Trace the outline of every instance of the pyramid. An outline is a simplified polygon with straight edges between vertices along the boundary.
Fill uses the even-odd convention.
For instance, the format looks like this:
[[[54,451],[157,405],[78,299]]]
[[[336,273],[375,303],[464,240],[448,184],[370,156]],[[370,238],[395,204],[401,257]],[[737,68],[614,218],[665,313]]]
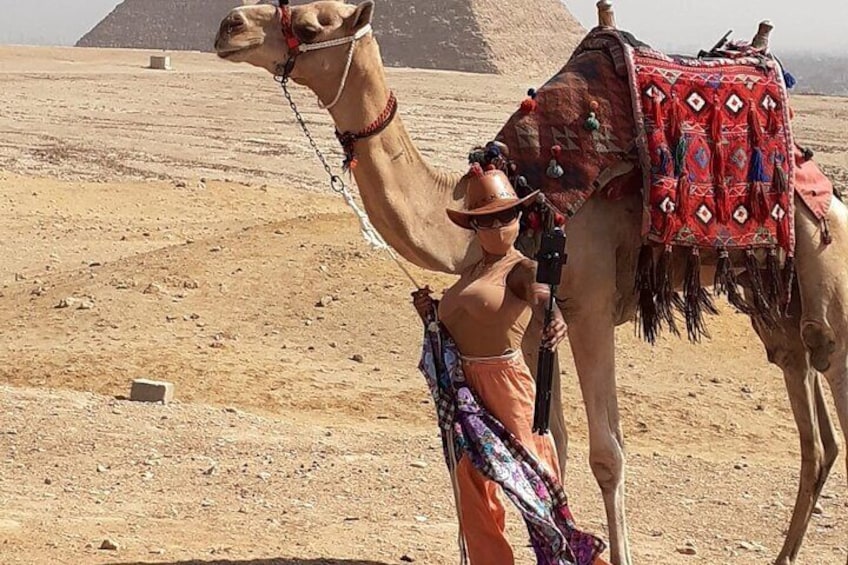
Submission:
[[[450,70],[524,76],[547,76],[562,66],[585,32],[560,0],[414,0],[376,0],[374,28],[386,66]],[[242,3],[238,0],[124,0],[103,20],[77,42],[80,47],[145,48],[175,50],[212,51],[215,34],[222,19],[231,8]],[[295,0],[293,4],[306,3]]]

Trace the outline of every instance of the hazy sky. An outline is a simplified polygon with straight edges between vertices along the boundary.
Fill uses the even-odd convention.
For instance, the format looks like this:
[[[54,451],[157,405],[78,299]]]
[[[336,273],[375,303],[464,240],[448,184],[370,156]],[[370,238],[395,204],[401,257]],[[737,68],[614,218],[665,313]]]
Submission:
[[[815,0],[808,3],[785,0],[620,0],[615,3],[619,25],[659,48],[702,48],[711,46],[729,29],[735,29],[735,37],[751,38],[758,22],[763,19],[772,19],[776,26],[773,44],[778,51],[803,50],[848,52],[848,26],[838,13],[847,11],[843,0]],[[72,44],[107,14],[119,2],[115,0],[53,0],[46,2],[27,0],[0,0],[0,43]],[[590,27],[596,24],[595,0],[569,0],[565,3],[585,26]],[[379,9],[380,0],[375,0]]]

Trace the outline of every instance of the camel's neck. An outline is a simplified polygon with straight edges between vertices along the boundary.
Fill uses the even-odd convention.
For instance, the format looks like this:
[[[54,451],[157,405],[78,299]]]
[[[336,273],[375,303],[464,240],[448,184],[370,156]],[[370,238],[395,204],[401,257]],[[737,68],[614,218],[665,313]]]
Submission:
[[[354,149],[358,161],[354,174],[367,213],[373,224],[389,245],[410,262],[428,270],[457,273],[479,257],[479,251],[473,243],[472,233],[452,225],[445,212],[446,207],[460,207],[464,193],[460,187],[461,175],[439,172],[427,164],[411,140],[398,114],[384,131],[373,137],[356,142]],[[331,112],[337,128],[342,132],[360,132],[377,118],[385,108],[389,94],[376,42],[371,39],[357,45],[358,52],[343,95]],[[339,83],[329,80],[315,91],[327,103],[335,97]],[[401,114],[403,105],[402,99],[399,103]]]

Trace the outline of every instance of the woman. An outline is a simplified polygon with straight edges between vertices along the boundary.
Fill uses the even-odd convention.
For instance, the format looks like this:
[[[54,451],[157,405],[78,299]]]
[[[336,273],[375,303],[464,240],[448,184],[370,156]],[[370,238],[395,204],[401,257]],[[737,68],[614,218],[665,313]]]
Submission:
[[[484,171],[476,162],[471,168],[464,210],[447,210],[450,219],[462,228],[474,230],[483,251],[483,258],[464,272],[456,283],[445,292],[441,301],[432,300],[429,287],[413,294],[416,309],[426,323],[434,311],[462,354],[462,366],[466,381],[487,410],[507,428],[545,467],[552,476],[559,477],[560,472],[554,444],[551,435],[539,436],[532,432],[535,392],[534,379],[521,354],[521,343],[533,313],[543,320],[549,296],[549,287],[536,283],[536,263],[520,254],[514,247],[519,231],[519,220],[522,209],[534,200],[538,191],[519,199],[505,174],[498,169]],[[505,510],[497,485],[483,476],[472,464],[469,457],[462,457],[456,472],[462,525],[471,565],[514,565],[514,553],[505,536]],[[566,336],[566,325],[559,310],[555,309],[553,320],[544,333],[542,342],[554,349]]]

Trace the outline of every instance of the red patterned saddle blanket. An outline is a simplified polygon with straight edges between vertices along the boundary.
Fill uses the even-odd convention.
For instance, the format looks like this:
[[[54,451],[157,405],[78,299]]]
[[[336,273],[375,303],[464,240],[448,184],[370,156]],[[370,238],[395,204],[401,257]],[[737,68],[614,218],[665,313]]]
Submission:
[[[684,313],[690,338],[698,339],[705,331],[701,313],[715,309],[699,281],[700,250],[708,249],[720,257],[716,289],[727,294],[737,308],[765,316],[788,304],[794,249],[794,190],[820,220],[826,215],[832,187],[813,162],[799,157],[792,135],[787,90],[782,69],[776,59],[740,42],[704,58],[669,56],[644,45],[625,32],[598,28],[589,33],[563,68],[524,102],[495,139],[506,147],[514,182],[519,188],[540,189],[567,218],[573,217],[600,186],[605,184],[604,198],[639,191],[643,200],[643,236],[645,240],[637,282],[644,335],[653,342],[662,321],[676,331],[672,309]],[[756,249],[766,250],[768,270],[756,283],[753,304],[742,299],[729,258],[731,250],[747,250],[746,270],[761,275],[754,253]],[[672,248],[687,248],[691,254],[682,298],[670,289]],[[634,160],[640,165],[627,175],[604,179],[608,172],[623,160]],[[780,250],[786,258],[784,272],[780,273]],[[658,260],[651,247],[663,248]]]

